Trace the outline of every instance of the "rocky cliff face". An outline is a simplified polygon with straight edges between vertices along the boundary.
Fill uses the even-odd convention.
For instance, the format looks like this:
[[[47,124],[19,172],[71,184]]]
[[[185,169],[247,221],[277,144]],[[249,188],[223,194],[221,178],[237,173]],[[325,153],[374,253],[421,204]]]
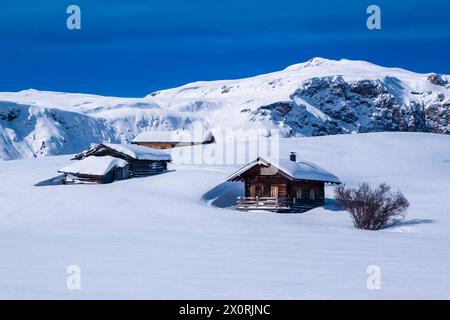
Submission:
[[[429,90],[422,92],[411,92],[407,95],[401,81],[394,77],[386,77],[382,80],[368,80],[346,81],[340,76],[307,79],[292,95],[290,102],[280,102],[258,108],[252,112],[250,119],[254,121],[265,118],[289,128],[292,135],[300,134],[310,136],[349,133],[358,133],[382,131],[417,131],[450,134],[450,101],[447,95]],[[431,81],[435,82],[437,78],[432,78]],[[442,85],[446,85],[442,81],[438,81]],[[407,98],[412,94],[414,98]]]

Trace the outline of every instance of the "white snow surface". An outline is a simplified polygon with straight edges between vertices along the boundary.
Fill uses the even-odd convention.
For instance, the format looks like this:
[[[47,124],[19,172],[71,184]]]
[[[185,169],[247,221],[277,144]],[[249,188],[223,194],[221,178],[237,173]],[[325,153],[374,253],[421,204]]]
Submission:
[[[75,161],[68,165],[58,171],[62,173],[79,174],[98,176],[101,176],[107,173],[111,170],[116,167],[125,167],[128,163],[127,161],[109,156],[95,157],[97,156],[92,156],[84,159]]]
[[[333,202],[333,187],[326,187],[326,205],[303,214],[277,214],[261,212],[241,213],[228,208],[242,191],[242,183],[224,183],[225,178],[244,165],[181,165],[175,155],[169,172],[149,177],[119,181],[106,185],[52,185],[56,171],[68,162],[69,156],[29,159],[0,162],[0,202],[0,298],[105,299],[337,299],[415,299],[450,299],[450,136],[418,133],[372,133],[368,134],[281,139],[281,153],[287,155],[294,150],[301,159],[314,163],[336,174],[345,183],[353,187],[364,180],[374,186],[384,181],[404,193],[411,205],[406,219],[382,231],[364,231],[355,229],[348,214],[338,209]],[[66,286],[68,265],[78,265],[81,269],[81,290],[68,290]],[[369,290],[367,268],[372,265],[379,266],[381,271],[381,290]],[[194,147],[206,151],[217,146],[212,144]]]
[[[142,160],[153,160],[157,161],[158,160],[171,161],[171,156],[168,152],[147,147],[137,145],[129,144],[118,144],[104,143],[104,145],[119,152],[127,155],[135,159]]]
[[[331,173],[315,164],[305,161],[294,162],[286,159],[280,159],[279,164],[279,169],[296,179],[314,180],[321,181],[336,183],[341,183],[340,179]]]
[[[333,183],[341,183],[340,179],[328,171],[322,168],[315,164],[305,161],[292,161],[288,159],[283,158],[274,160],[266,160],[262,158],[258,158],[248,164],[227,178],[227,180],[231,180],[235,177],[250,169],[256,165],[261,164],[266,165],[264,166],[272,165],[294,179],[301,180],[311,180],[328,182]]]

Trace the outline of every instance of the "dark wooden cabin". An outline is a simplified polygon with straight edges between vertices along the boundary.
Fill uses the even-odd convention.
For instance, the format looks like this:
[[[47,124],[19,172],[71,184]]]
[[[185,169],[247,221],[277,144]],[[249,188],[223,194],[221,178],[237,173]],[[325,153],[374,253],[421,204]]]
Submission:
[[[175,131],[145,131],[140,133],[132,140],[132,144],[135,144],[152,148],[157,149],[168,149],[178,147],[186,146],[190,146],[214,143],[215,139],[211,132],[208,131],[202,135],[198,135],[194,132],[186,130],[179,130]]]
[[[128,144],[113,144],[105,143],[103,144],[99,144],[79,154],[74,157],[75,160],[81,160],[91,156],[98,157],[109,156],[127,161],[129,168],[129,176],[132,177],[146,176],[160,173],[167,170],[167,165],[171,160],[171,155],[163,151],[141,146]]]
[[[264,210],[276,212],[303,212],[316,207],[324,205],[325,201],[325,183],[337,184],[341,183],[339,179],[329,172],[309,162],[297,162],[295,154],[291,154],[290,160],[281,160],[274,164],[261,158],[258,158],[233,174],[226,180],[235,182],[239,181],[245,183],[245,195],[237,199],[236,209],[244,211],[255,210]]]

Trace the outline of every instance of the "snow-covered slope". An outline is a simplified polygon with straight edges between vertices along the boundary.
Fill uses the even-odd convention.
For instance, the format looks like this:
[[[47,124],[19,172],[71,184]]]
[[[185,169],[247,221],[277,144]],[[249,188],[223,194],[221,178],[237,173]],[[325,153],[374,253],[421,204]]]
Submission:
[[[406,220],[382,231],[365,231],[354,229],[348,214],[337,209],[333,202],[333,187],[326,188],[326,205],[303,214],[241,213],[227,208],[242,191],[241,183],[222,183],[243,164],[216,166],[178,164],[175,156],[168,173],[150,177],[115,182],[107,185],[50,185],[48,179],[56,175],[56,171],[69,163],[69,156],[30,159],[0,162],[0,221],[0,298],[63,299],[109,298],[198,299],[406,299],[450,299],[450,197],[450,135],[415,133],[371,133],[367,134],[281,139],[281,154],[288,158],[290,151],[296,151],[300,159],[312,162],[336,174],[344,182],[352,186],[364,180],[373,185],[384,182],[403,192],[411,204]],[[81,270],[81,290],[68,290],[66,286],[68,265],[78,265]],[[368,290],[367,267],[377,265],[381,271],[381,290]],[[217,146],[196,146],[208,150]]]
[[[0,159],[9,159],[61,154],[80,151],[80,147],[97,141],[128,142],[141,131],[189,128],[196,121],[215,131],[242,128],[279,129],[282,136],[310,136],[357,132],[386,131],[415,131],[449,133],[450,85],[448,75],[420,74],[397,68],[386,68],[362,61],[341,60],[337,61],[315,58],[303,63],[297,64],[280,71],[244,79],[200,82],[191,83],[177,88],[155,92],[143,98],[120,98],[30,90],[13,93],[0,93],[0,124]],[[75,129],[87,132],[76,141],[62,138],[78,133],[72,132],[71,121],[73,117],[89,119]],[[47,118],[48,110],[58,110],[58,119]],[[17,120],[17,105],[21,106],[22,120]],[[66,127],[59,119],[70,125]],[[48,125],[35,125],[44,122]],[[23,130],[16,130],[24,125]]]
[[[102,118],[91,117],[85,114],[71,111],[66,111],[56,108],[50,108],[5,102],[0,102],[0,159],[12,159],[24,157],[39,157],[57,154],[64,154],[73,153],[79,150],[89,147],[91,143],[106,141],[118,141],[116,130]]]

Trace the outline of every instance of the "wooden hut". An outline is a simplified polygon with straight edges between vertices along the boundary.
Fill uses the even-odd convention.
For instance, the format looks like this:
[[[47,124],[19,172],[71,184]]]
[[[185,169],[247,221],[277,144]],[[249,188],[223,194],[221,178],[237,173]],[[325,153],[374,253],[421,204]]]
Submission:
[[[79,161],[76,161],[58,171],[59,172],[64,174],[64,183],[67,184],[90,183],[99,183],[101,184],[110,183],[116,180],[128,179],[129,173],[129,167],[127,161],[109,156],[104,156],[102,157],[89,157]]]
[[[240,181],[245,183],[245,196],[237,199],[236,209],[245,211],[252,210],[266,210],[276,212],[303,212],[316,207],[323,205],[325,200],[325,183],[336,184],[341,184],[340,180],[336,176],[314,164],[307,162],[297,162],[295,154],[292,153],[290,159],[282,159],[276,162],[270,162],[260,157],[239,170],[230,176],[226,181]]]
[[[215,139],[210,130],[201,135],[195,133],[195,131],[181,130],[176,131],[145,131],[140,133],[132,140],[132,144],[140,145],[156,149],[167,149],[184,146],[190,146],[204,144],[214,143]]]
[[[75,160],[81,160],[92,156],[97,157],[109,156],[124,160],[128,163],[130,176],[131,177],[145,176],[160,173],[167,170],[167,163],[171,162],[171,155],[168,153],[161,150],[157,150],[142,146],[127,144],[116,144],[102,143],[104,144],[99,144],[79,154],[74,157]]]

